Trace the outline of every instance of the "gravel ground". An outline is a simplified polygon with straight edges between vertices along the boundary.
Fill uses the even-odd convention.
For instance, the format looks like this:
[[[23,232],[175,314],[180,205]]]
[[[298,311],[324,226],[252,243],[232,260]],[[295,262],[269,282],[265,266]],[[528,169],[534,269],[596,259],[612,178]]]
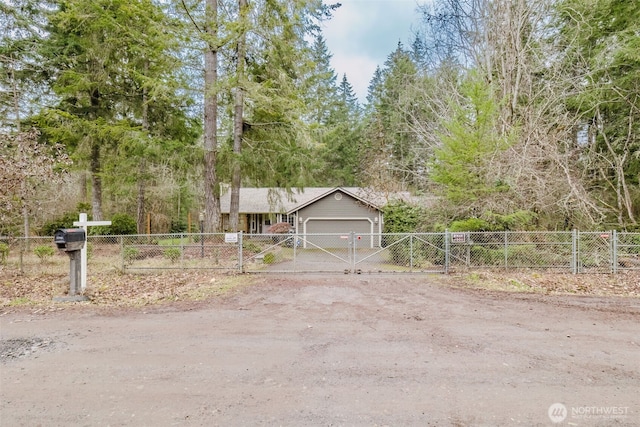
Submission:
[[[0,315],[0,426],[126,425],[135,426],[195,425],[372,426],[500,426],[507,425],[640,426],[640,299],[632,297],[551,294],[547,292],[510,292],[454,286],[453,279],[439,276],[262,276],[251,277],[250,284],[230,287],[227,282],[199,276],[194,281],[209,288],[200,302],[185,297],[200,288],[183,276],[173,292],[148,295],[163,304],[116,304],[102,292],[102,305],[95,302],[60,305],[5,305]]]

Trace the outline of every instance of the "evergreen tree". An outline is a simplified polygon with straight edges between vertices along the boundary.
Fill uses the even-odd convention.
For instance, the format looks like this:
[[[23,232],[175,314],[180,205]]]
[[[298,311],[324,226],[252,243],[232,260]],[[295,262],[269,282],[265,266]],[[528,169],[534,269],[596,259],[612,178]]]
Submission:
[[[383,73],[381,67],[377,66],[371,79],[368,86],[366,101],[367,101],[367,109],[369,110],[373,109],[380,100],[382,96],[383,86]]]
[[[504,208],[509,204],[504,202],[509,196],[502,198],[503,203],[491,204],[495,195],[509,191],[508,180],[501,176],[493,161],[515,141],[515,134],[502,136],[499,130],[499,104],[495,97],[494,89],[476,74],[472,74],[462,85],[462,100],[453,100],[454,117],[444,122],[445,131],[440,137],[443,145],[435,150],[434,156],[430,169],[430,179],[440,186],[441,192],[447,200],[465,210],[467,214],[480,213],[489,207],[493,208],[497,206]]]
[[[416,184],[422,177],[424,159],[419,158],[415,155],[414,146],[415,139],[412,124],[414,117],[413,110],[417,108],[413,91],[418,75],[417,67],[409,54],[399,42],[396,50],[389,55],[382,70],[377,70],[369,86],[368,103],[368,134],[367,139],[373,144],[370,148],[369,156],[383,156],[376,162],[372,162],[370,157],[366,160],[365,165],[375,165],[376,170],[380,167],[380,163],[384,164],[388,175],[387,179],[394,182],[391,186],[406,189]],[[376,171],[372,176],[379,176],[380,171]]]
[[[318,35],[312,47],[312,57],[314,65],[307,80],[307,94],[305,98],[309,112],[307,120],[310,126],[315,144],[313,150],[318,153],[314,158],[314,184],[324,186],[354,185],[355,177],[357,161],[357,148],[359,137],[359,107],[352,88],[345,74],[342,79],[340,85],[336,84],[337,77],[330,64],[331,56],[322,37]]]
[[[317,35],[311,48],[311,59],[313,62],[313,67],[309,72],[309,76],[306,78],[304,99],[308,110],[307,120],[313,125],[320,128],[328,123],[331,115],[337,107],[338,96],[337,89],[337,77],[330,63],[331,57],[324,39],[321,35]],[[318,139],[322,139],[321,134]]]
[[[362,142],[362,123],[360,107],[351,85],[347,80],[347,76],[343,75],[341,82],[337,89],[338,100],[336,108],[327,124],[327,130],[322,157],[323,163],[321,184],[331,186],[352,186],[357,184],[357,175],[359,163],[359,152]]]
[[[170,53],[175,40],[169,39],[165,14],[149,0],[123,1],[99,0],[91,2],[76,0],[59,0],[57,9],[51,13],[48,27],[49,37],[43,45],[43,53],[48,59],[47,65],[53,76],[53,89],[59,100],[58,108],[43,113],[42,121],[50,138],[64,143],[74,150],[76,158],[89,166],[92,182],[92,212],[95,219],[103,217],[102,199],[105,157],[118,153],[135,158],[143,164],[136,179],[143,180],[146,174],[144,163],[150,147],[158,136],[172,138],[176,135],[167,135],[185,126],[178,123],[186,117],[180,112],[183,102],[175,95],[179,89],[172,72],[179,65]]]
[[[310,51],[305,38],[311,29],[311,24],[324,9],[318,1],[301,0],[293,2],[275,1],[256,2],[251,5],[251,22],[247,23],[247,50],[246,54],[247,74],[244,90],[245,97],[241,154],[232,155],[227,148],[221,154],[221,170],[223,174],[230,174],[229,165],[239,162],[243,176],[242,181],[250,185],[277,186],[288,188],[304,186],[309,180],[312,172],[305,166],[309,164],[311,141],[308,121],[304,120],[307,112],[304,101],[304,78],[309,75],[314,62],[310,60]],[[235,82],[231,82],[228,90],[235,90]]]
[[[45,20],[44,12],[50,5],[46,2],[31,0],[16,0],[12,1],[2,0],[0,4],[0,128],[21,132],[21,122],[33,113],[40,100],[46,92],[46,85],[42,71],[42,60],[38,51],[38,46],[42,41],[44,34],[43,28]]]

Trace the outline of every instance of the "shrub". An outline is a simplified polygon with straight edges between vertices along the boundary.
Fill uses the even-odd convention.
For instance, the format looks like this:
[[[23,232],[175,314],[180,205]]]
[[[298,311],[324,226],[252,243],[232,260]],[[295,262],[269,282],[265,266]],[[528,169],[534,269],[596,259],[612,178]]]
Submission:
[[[267,264],[272,264],[275,262],[276,258],[275,254],[271,252],[267,252],[269,253],[265,253],[263,260],[264,263]]]
[[[50,236],[54,235],[55,231],[62,228],[70,228],[74,227],[73,222],[79,220],[79,212],[86,212],[90,211],[91,207],[88,203],[79,203],[75,211],[68,212],[59,217],[46,222],[44,224],[39,230],[39,234],[45,236]]]
[[[125,214],[115,214],[111,219],[112,225],[110,226],[112,235],[118,235],[137,234],[137,224],[133,217],[129,215]]]
[[[464,220],[460,220],[452,222],[449,228],[449,231],[454,232],[459,232],[468,231],[473,232],[488,231],[492,231],[491,225],[486,221],[482,219],[478,218],[469,218]]]
[[[431,264],[436,265],[440,265],[444,264],[444,249],[440,249],[442,245],[442,241],[427,241],[419,237],[404,235],[389,235],[385,241],[385,245],[388,249],[391,263],[398,265],[407,266],[412,265],[415,267],[423,267]]]
[[[9,257],[9,245],[5,243],[0,242],[0,264],[6,264]]]
[[[261,251],[261,247],[257,244],[253,242],[249,242],[245,240],[243,240],[242,247],[243,245],[243,250],[249,252],[254,253],[258,253]]]
[[[501,249],[492,249],[487,247],[479,246],[472,246],[470,249],[471,263],[472,265],[489,266],[498,266],[504,263],[504,251]]]
[[[492,212],[487,212],[482,216],[487,218],[487,220],[493,224],[495,230],[524,230],[533,229],[537,216],[534,212],[522,210],[521,210],[505,215],[496,214]]]
[[[411,205],[401,201],[399,202],[390,203],[383,208],[384,219],[384,233],[408,233],[415,232],[421,227],[425,212],[423,207]]]
[[[125,247],[123,250],[123,257],[125,265],[130,265],[132,264],[134,260],[138,258],[140,253],[138,249],[133,247]]]
[[[66,228],[70,228],[74,227],[73,222],[78,220],[79,214],[74,212],[69,212],[60,217],[56,218],[45,223],[41,228],[39,234],[46,236],[54,235],[56,230]]]
[[[41,262],[45,262],[55,254],[55,252],[54,248],[49,245],[41,245],[34,248],[34,254],[39,258]]]
[[[9,245],[5,243],[0,242],[0,264],[6,264],[8,258],[9,252]]]
[[[180,249],[175,247],[169,247],[171,248],[166,248],[163,253],[164,257],[170,260],[172,262],[170,263],[175,263],[181,257],[182,253]]]
[[[169,232],[173,234],[178,233],[182,233],[187,231],[187,225],[184,221],[180,220],[175,221],[173,220],[172,219]]]
[[[111,218],[111,226],[98,226],[90,228],[90,234],[95,235],[129,235],[137,233],[137,224],[133,217],[127,214],[114,214]]]

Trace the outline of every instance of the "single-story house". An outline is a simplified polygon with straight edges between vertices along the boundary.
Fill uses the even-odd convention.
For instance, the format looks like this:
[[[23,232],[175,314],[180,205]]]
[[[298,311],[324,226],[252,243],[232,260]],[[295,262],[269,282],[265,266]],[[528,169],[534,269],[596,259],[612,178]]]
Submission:
[[[288,192],[282,189],[272,188],[240,188],[239,215],[240,231],[250,234],[265,234],[273,223],[288,222],[297,234],[348,233],[352,232],[367,235],[380,234],[383,229],[384,218],[381,209],[391,200],[408,197],[408,193],[394,193],[392,196],[358,187],[312,187]],[[230,206],[230,192],[228,188],[221,196],[221,210],[223,218],[223,228],[228,229]],[[373,237],[367,244],[376,245]]]

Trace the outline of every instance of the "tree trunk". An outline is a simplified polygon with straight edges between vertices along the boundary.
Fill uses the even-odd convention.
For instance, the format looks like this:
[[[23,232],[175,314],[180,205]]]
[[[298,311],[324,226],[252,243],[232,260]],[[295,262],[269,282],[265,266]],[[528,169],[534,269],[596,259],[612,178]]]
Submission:
[[[246,26],[247,0],[238,0],[240,28],[240,34],[238,34],[236,68],[236,86],[234,104],[233,159],[233,172],[231,186],[231,190],[229,227],[230,231],[239,231],[239,197],[241,182],[241,175],[240,156],[242,148],[243,131],[244,95],[245,66],[244,66],[246,50]]]
[[[97,139],[96,135],[91,135],[90,169],[92,181],[92,212],[93,220],[103,220],[102,209],[102,192],[101,169],[100,145]],[[101,94],[99,90],[94,88],[90,93],[91,106],[92,108],[89,115],[93,121],[97,119],[97,112],[99,111],[101,102]]]
[[[79,187],[80,189],[79,194],[79,198],[81,202],[86,202],[87,200],[88,191],[87,184],[87,176],[86,171],[82,171],[80,175],[79,182]]]
[[[145,209],[145,201],[146,179],[147,170],[144,149],[143,154],[139,162],[138,179],[137,215],[137,230],[138,234],[144,234],[145,224],[145,218],[146,214]],[[142,126],[146,138],[148,135],[149,128],[148,117],[148,109],[147,88],[143,86],[142,101]],[[149,64],[147,60],[144,65],[145,73],[147,75]]]
[[[20,107],[19,96],[13,61],[11,61],[11,78],[13,86],[13,98],[14,104],[15,124],[17,133],[21,134],[20,111]],[[23,180],[21,184],[22,204],[22,210],[23,224],[24,236],[27,240],[29,236],[30,223],[29,220],[29,211],[26,199],[26,181]]]
[[[143,158],[140,160],[138,174],[138,185],[137,208],[137,230],[138,234],[144,234],[145,230],[145,198],[146,182],[145,178],[146,174],[146,160]]]
[[[24,230],[24,238],[28,238],[30,234],[29,231],[30,227],[29,222],[29,211],[26,198],[27,198],[26,181],[26,176],[21,183],[22,205],[23,226]]]
[[[207,46],[204,54],[205,66],[204,99],[204,172],[203,172],[205,199],[204,226],[206,232],[220,232],[220,189],[216,169],[217,147],[217,110],[218,106],[217,97],[217,69],[218,65],[217,50],[217,16],[218,0],[206,0],[206,26]]]
[[[102,220],[102,193],[101,170],[100,148],[98,143],[94,141],[91,146],[90,168],[92,183],[92,216],[93,220]]]

